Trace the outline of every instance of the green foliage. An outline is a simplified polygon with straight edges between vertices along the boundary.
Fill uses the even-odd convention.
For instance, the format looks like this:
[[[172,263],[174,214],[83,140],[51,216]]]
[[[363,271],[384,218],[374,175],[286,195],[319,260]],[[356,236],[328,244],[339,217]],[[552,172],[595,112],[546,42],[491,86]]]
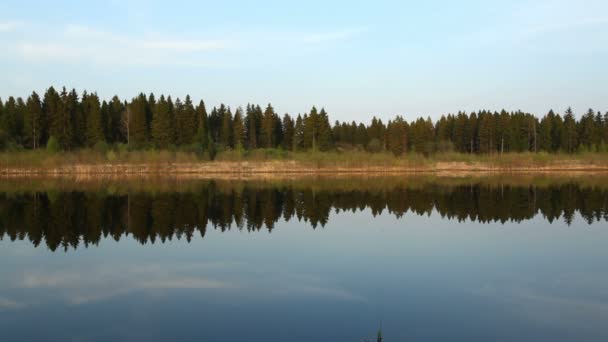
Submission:
[[[173,112],[173,105],[170,97],[166,100],[163,94],[156,105],[153,113],[152,128],[152,135],[154,143],[161,148],[167,148],[175,142],[175,130]]]
[[[51,153],[56,153],[60,151],[61,149],[58,139],[53,136],[51,136],[48,140],[46,148],[47,151]]]
[[[103,101],[94,93],[83,93],[80,99],[75,90],[68,91],[64,86],[60,93],[50,86],[42,99],[34,92],[24,101],[20,98],[9,97],[6,102],[0,101],[0,149],[35,149],[46,145],[50,136],[54,136],[62,150],[68,151],[85,147],[96,147],[98,142],[127,145],[130,150],[143,150],[153,147],[175,151],[189,150],[198,153],[206,152],[213,158],[217,153],[240,147],[244,152],[260,148],[277,149],[293,152],[367,151],[378,153],[389,151],[397,157],[409,153],[429,155],[440,153],[457,152],[471,154],[505,154],[515,152],[531,152],[572,153],[580,151],[606,151],[605,144],[608,140],[608,115],[589,109],[578,121],[570,108],[561,116],[551,111],[542,118],[520,111],[515,112],[482,110],[468,114],[464,112],[444,115],[437,121],[419,118],[409,122],[398,115],[386,123],[374,116],[369,123],[336,121],[331,127],[328,113],[322,107],[319,112],[315,106],[308,112],[293,117],[287,114],[280,118],[270,103],[264,110],[258,105],[248,104],[245,110],[238,108],[233,114],[228,106],[221,104],[208,114],[203,100],[195,108],[189,95],[174,102],[162,94],[158,101],[152,93],[148,97],[142,93],[129,101],[122,102],[116,95],[109,102]]]

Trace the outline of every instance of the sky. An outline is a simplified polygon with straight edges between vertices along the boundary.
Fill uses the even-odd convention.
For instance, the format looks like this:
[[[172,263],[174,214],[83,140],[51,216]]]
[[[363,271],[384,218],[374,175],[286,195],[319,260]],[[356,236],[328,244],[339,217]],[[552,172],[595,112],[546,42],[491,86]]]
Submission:
[[[272,104],[278,113],[302,113],[314,106],[325,107],[331,119],[366,121],[373,115],[387,119],[399,114],[410,120],[420,116],[436,118],[442,114],[483,109],[523,110],[541,115],[552,109],[561,113],[570,105],[579,115],[589,109],[608,111],[608,1],[603,0],[391,1],[216,1],[160,1],[126,0],[90,1],[51,1],[3,0],[0,5],[0,97],[26,96],[34,90],[42,94],[50,85],[92,91],[107,99],[115,95],[128,99],[143,91],[183,98],[188,93],[197,101],[202,98],[209,107],[223,103],[235,108],[249,103]]]

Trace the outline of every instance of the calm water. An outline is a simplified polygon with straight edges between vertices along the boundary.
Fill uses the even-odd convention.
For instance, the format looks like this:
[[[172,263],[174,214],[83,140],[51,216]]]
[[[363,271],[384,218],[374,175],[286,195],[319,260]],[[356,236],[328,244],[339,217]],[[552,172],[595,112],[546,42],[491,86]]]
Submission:
[[[361,341],[373,338],[380,325],[387,341],[608,341],[608,177],[545,178],[519,178],[495,177],[487,179],[379,178],[281,180],[277,181],[190,181],[160,180],[79,182],[4,180],[0,186],[0,341],[52,341],[188,340],[197,341]]]

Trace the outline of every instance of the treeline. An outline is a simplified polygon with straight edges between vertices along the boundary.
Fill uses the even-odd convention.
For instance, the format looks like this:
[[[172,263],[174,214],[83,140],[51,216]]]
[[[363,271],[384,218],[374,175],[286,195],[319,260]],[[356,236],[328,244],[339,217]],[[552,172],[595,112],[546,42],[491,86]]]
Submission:
[[[608,112],[603,114],[590,109],[577,120],[571,108],[561,115],[551,111],[540,119],[531,113],[483,110],[476,112],[445,115],[435,122],[422,118],[409,122],[399,115],[385,123],[374,117],[369,124],[337,121],[332,126],[325,110],[313,107],[309,112],[293,116],[286,114],[280,116],[270,104],[264,107],[252,104],[232,110],[229,106],[222,104],[208,111],[203,100],[194,105],[190,96],[173,100],[171,96],[139,95],[127,102],[115,96],[109,102],[99,98],[98,94],[85,92],[80,96],[75,90],[67,91],[65,87],[60,91],[50,86],[41,98],[35,91],[26,99],[10,97],[5,101],[0,100],[0,149],[11,150],[47,148],[56,151],[92,147],[105,148],[109,145],[123,145],[130,149],[181,149],[211,153],[212,157],[216,152],[229,149],[246,150],[261,148],[279,148],[290,151],[316,150],[320,151],[357,149],[373,152],[389,151],[397,155],[409,152],[428,153],[455,151],[465,153],[547,152],[608,151]]]
[[[443,217],[460,221],[468,220],[480,222],[518,222],[531,219],[540,213],[547,221],[564,220],[569,226],[577,213],[589,224],[608,220],[608,189],[604,187],[584,187],[572,182],[543,186],[518,186],[500,185],[492,186],[476,183],[451,186],[439,186],[429,183],[412,187],[401,185],[375,190],[334,189],[330,190],[297,187],[291,185],[259,187],[246,185],[226,188],[212,180],[188,188],[188,192],[167,192],[114,194],[97,192],[59,191],[0,194],[0,239],[7,237],[12,240],[27,239],[37,246],[44,241],[51,250],[74,248],[98,244],[104,236],[118,240],[125,235],[130,235],[142,244],[184,238],[189,241],[196,235],[205,236],[208,225],[225,232],[233,227],[253,232],[259,231],[264,227],[272,231],[276,222],[295,219],[307,222],[311,227],[325,226],[332,212],[355,212],[367,209],[375,216],[387,212],[399,218],[409,212],[419,215],[430,215],[436,212]],[[407,220],[402,227],[407,228]]]

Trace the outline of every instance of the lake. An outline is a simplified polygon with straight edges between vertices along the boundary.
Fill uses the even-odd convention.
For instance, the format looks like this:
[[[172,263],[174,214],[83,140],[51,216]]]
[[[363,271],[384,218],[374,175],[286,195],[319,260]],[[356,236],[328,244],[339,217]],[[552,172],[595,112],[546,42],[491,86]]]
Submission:
[[[0,341],[353,341],[374,340],[380,328],[386,341],[607,341],[608,333],[608,175],[535,176],[497,175],[484,177],[387,176],[370,177],[311,177],[244,179],[135,178],[126,180],[106,179],[2,179],[0,189]]]

